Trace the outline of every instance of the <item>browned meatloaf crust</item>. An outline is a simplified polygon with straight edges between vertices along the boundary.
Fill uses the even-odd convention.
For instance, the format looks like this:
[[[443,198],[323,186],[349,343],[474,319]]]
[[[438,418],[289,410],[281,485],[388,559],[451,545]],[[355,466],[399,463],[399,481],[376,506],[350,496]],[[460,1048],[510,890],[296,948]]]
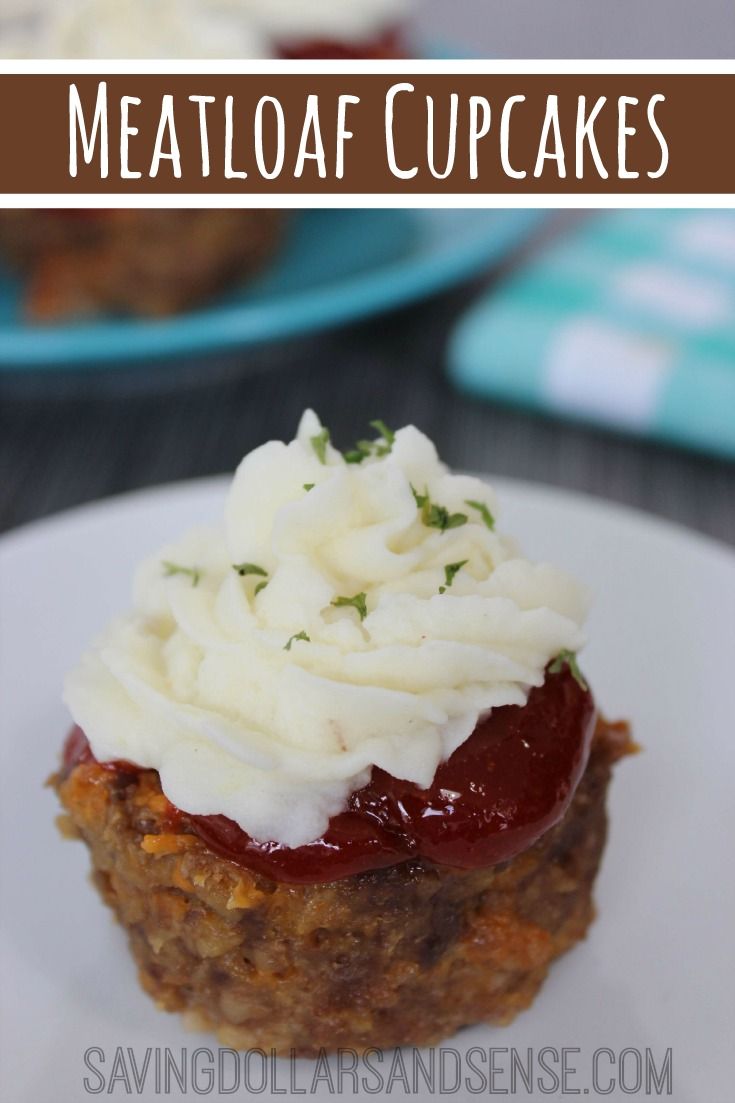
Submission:
[[[276,883],[214,855],[199,838],[171,829],[156,772],[124,774],[96,764],[78,764],[67,778],[52,779],[68,816],[63,818],[68,831],[83,836],[91,851],[95,884],[128,932],[143,987],[166,1011],[188,1011],[190,1022],[216,1030],[223,1044],[313,1054],[321,1048],[434,1044],[464,1025],[482,1021],[505,1023],[530,1004],[552,961],[584,936],[593,914],[592,890],[606,836],[606,794],[613,762],[630,749],[627,727],[598,722],[587,769],[564,819],[526,852],[496,868],[463,871],[416,860],[327,884],[303,885]]]
[[[284,219],[283,212],[268,210],[224,210],[126,210],[62,212],[26,210],[0,212],[0,253],[25,272],[28,280],[25,303],[27,314],[35,320],[46,321],[109,312],[161,317],[200,304],[217,292],[254,274],[276,249]]]

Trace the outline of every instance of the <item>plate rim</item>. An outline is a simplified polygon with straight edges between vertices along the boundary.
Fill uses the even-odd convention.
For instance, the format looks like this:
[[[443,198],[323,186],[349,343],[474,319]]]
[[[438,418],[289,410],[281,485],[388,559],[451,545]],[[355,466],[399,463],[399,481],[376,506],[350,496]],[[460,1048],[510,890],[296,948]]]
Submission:
[[[708,564],[718,568],[717,577],[728,584],[735,570],[735,557],[730,549],[675,523],[660,519],[642,510],[612,503],[601,497],[520,479],[499,476],[493,481],[501,496],[514,494],[524,512],[533,511],[534,503],[542,498],[547,503],[546,518],[557,503],[563,502],[584,522],[585,517],[592,517],[591,525],[606,523],[608,533],[622,515],[630,524],[621,532],[621,540],[634,539],[638,545],[650,534],[656,534],[664,543],[658,543],[661,550],[676,555],[683,570],[707,570]],[[624,836],[622,831],[613,848],[606,852],[596,890],[597,898],[600,902],[600,922],[589,942],[581,945],[575,953],[566,958],[566,976],[561,966],[554,970],[547,983],[547,989],[531,1009],[531,1017],[518,1020],[519,1037],[538,1048],[549,1038],[554,1041],[555,1005],[554,988],[567,994],[563,1007],[574,1005],[574,986],[582,975],[583,997],[588,1005],[598,981],[615,996],[617,991],[610,981],[615,979],[618,966],[614,951],[619,944],[619,936],[615,932],[615,909],[610,907],[611,889],[624,891],[624,883],[619,880],[622,861],[625,855]],[[39,547],[36,541],[41,540],[47,532],[72,544],[84,536],[85,524],[93,536],[102,532],[106,520],[117,510],[122,512],[163,507],[169,502],[174,510],[180,510],[189,500],[197,510],[210,504],[216,507],[228,484],[228,476],[216,475],[141,488],[77,506],[20,527],[9,535],[9,539],[0,539],[0,564],[6,549],[11,552],[9,563],[22,569],[24,547],[33,539],[37,560]],[[687,1037],[683,1032],[680,1016],[670,1013],[661,1016],[662,1028],[649,1030],[647,1021],[633,1018],[632,1027],[627,1002],[617,1007],[614,1000],[611,1013],[603,1021],[609,1036],[585,1030],[582,1021],[578,1022],[568,1015],[563,1019],[579,1030],[579,1042],[583,1053],[591,1052],[596,1042],[611,1044],[617,1051],[627,1044],[642,1046],[650,1044],[658,1052],[673,1042],[675,1061],[681,1052],[690,1065],[678,1071],[672,1097],[683,1103],[691,1098],[699,1098],[696,1092],[690,1096],[694,1073],[699,1077],[705,1071],[704,1067],[692,1068],[692,1053],[702,1062],[715,1054],[717,1063],[706,1067],[710,1081],[721,1088],[727,1069],[723,1049],[724,1029],[713,1032],[711,1041],[706,1041],[701,1028],[697,1035],[697,1043],[703,1047],[700,1051],[687,1049]],[[448,1047],[456,1046],[466,1053],[466,1045],[515,1045],[513,1034],[491,1037],[484,1031],[481,1036],[473,1035],[469,1038],[456,1035],[441,1041],[440,1045]],[[180,1018],[168,1017],[171,1029],[161,1020],[162,1032],[149,1034],[155,1045],[189,1045]],[[619,804],[620,809],[634,807],[630,804],[645,778],[645,768],[637,783],[632,770],[623,786],[623,776],[614,785],[615,798],[620,801],[625,790],[627,797]],[[84,904],[73,904],[84,916],[95,917],[95,945],[101,937],[103,912],[91,894]],[[638,927],[649,928],[637,943],[637,950],[631,960],[639,960],[657,929],[655,914]],[[143,1000],[126,957],[121,950],[118,967],[127,969],[126,994],[135,993],[136,1000]],[[16,925],[2,921],[2,950],[14,954]],[[115,1022],[112,1027],[105,1026],[101,1036],[103,1045],[111,1047],[121,1038],[119,1023]],[[77,1066],[68,1061],[63,1067],[63,1084],[76,1084]],[[42,1097],[30,1077],[21,1097],[30,1101]],[[656,967],[652,972],[653,992],[660,1000],[662,971]],[[86,1036],[75,1029],[65,1044],[73,1043],[81,1053]],[[676,981],[674,992],[684,992],[688,973],[684,970]],[[0,585],[13,585],[13,575],[0,569]],[[701,930],[716,930],[719,939],[723,927],[719,921],[713,929],[706,923]],[[83,1018],[85,1029],[90,1031],[91,1013],[87,1008]],[[673,962],[678,947],[675,941],[669,944],[668,953]],[[145,1022],[154,1017],[154,1007],[146,1005]],[[632,982],[624,990],[626,1001],[635,990]],[[726,740],[727,732],[725,725],[719,725],[719,736]],[[138,1034],[134,1032],[130,1039],[133,1045],[140,1045]],[[662,727],[660,749],[665,746],[666,729]],[[723,998],[724,989],[720,983],[717,988],[718,1000]],[[636,909],[625,906],[630,918],[635,915]],[[218,1045],[208,1036],[201,1044]],[[55,1043],[48,1051],[57,1054],[60,1046]],[[651,769],[656,765],[653,753],[648,759]],[[603,875],[607,889],[607,898],[603,896]],[[697,754],[696,743],[691,743],[691,753]],[[635,723],[645,723],[644,712]],[[37,1005],[33,1004],[24,1014],[29,1015]],[[624,697],[619,704],[627,712]],[[638,1031],[631,1041],[630,1029]],[[191,1047],[200,1044],[192,1038]],[[176,1098],[191,1098],[183,1093]],[[716,1092],[710,1098],[722,1098]],[[140,1098],[153,1099],[147,1093]],[[679,925],[676,929],[681,934],[683,928]],[[571,1035],[572,1040],[576,1043],[577,1035]],[[720,835],[720,846],[725,846]],[[628,969],[629,977],[635,975]]]

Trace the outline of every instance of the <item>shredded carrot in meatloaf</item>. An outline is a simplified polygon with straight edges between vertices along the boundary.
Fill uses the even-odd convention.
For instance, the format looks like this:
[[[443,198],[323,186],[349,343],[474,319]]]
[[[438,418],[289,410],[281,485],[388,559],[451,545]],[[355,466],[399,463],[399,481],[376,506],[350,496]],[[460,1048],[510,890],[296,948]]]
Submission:
[[[155,856],[160,856],[178,853],[201,844],[195,836],[183,834],[169,834],[147,834],[143,838],[140,845],[144,851]]]

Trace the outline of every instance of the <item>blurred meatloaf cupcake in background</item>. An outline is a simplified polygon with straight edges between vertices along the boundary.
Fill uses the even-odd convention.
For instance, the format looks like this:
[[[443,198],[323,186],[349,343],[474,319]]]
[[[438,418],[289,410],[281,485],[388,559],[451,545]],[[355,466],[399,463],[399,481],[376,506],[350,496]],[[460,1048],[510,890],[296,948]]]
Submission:
[[[105,312],[150,316],[173,314],[205,303],[216,294],[251,278],[277,252],[286,216],[276,211],[242,210],[128,211],[0,211],[0,257],[22,269],[28,282],[24,302],[28,318],[47,322]],[[12,0],[0,14],[0,56],[52,58],[380,58],[406,55],[404,28],[410,0],[52,0]]]
[[[468,1023],[507,1023],[533,999],[553,960],[583,937],[594,915],[592,892],[606,836],[606,793],[613,763],[631,749],[627,728],[601,719],[577,660],[587,599],[575,581],[550,565],[531,563],[496,527],[497,507],[492,488],[477,478],[449,473],[428,438],[411,426],[396,432],[374,421],[376,435],[341,454],[313,413],[307,412],[292,443],[270,441],[243,459],[230,490],[221,528],[194,530],[144,563],[135,578],[133,611],[110,626],[66,679],[65,698],[75,723],[53,782],[65,811],[64,831],[82,837],[90,849],[96,885],[127,931],[142,985],[162,1009],[184,1011],[192,1024],[214,1030],[225,1044],[315,1055],[322,1048],[433,1044]]]
[[[0,56],[47,58],[257,59],[273,57],[306,58],[374,58],[407,56],[406,22],[414,4],[411,0],[4,0],[0,14]]]
[[[24,307],[29,319],[46,322],[106,313],[155,317],[168,315],[204,304],[215,294],[237,285],[259,271],[278,248],[286,216],[283,211],[260,209],[191,209],[169,210],[147,209],[117,209],[109,210],[0,210],[0,253],[25,276]]]

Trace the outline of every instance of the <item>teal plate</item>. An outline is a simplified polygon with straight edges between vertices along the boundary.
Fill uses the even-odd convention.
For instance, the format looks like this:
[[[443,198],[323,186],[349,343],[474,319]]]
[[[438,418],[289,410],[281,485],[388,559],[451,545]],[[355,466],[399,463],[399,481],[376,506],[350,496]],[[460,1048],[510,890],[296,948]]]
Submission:
[[[110,369],[117,365],[149,364],[152,359],[223,352],[255,343],[284,338],[359,319],[403,305],[447,288],[498,263],[537,227],[545,213],[537,210],[399,209],[373,210],[344,209],[301,212],[294,216],[287,238],[273,263],[258,279],[222,296],[206,308],[160,321],[107,317],[89,321],[49,325],[30,324],[22,317],[22,283],[0,268],[0,370],[30,372],[36,369]]]

